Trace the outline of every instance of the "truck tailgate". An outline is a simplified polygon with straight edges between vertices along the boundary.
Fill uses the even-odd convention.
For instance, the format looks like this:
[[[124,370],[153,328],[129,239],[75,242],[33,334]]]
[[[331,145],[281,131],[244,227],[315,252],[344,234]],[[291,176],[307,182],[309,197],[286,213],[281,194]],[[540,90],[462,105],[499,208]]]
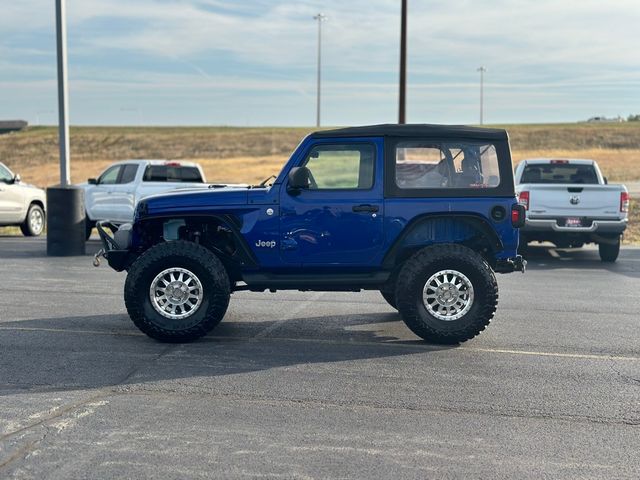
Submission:
[[[577,185],[566,184],[562,185],[528,184],[521,184],[518,191],[530,191],[529,208],[530,217],[539,216],[593,217],[602,218],[620,218],[620,195],[623,188],[619,185]]]

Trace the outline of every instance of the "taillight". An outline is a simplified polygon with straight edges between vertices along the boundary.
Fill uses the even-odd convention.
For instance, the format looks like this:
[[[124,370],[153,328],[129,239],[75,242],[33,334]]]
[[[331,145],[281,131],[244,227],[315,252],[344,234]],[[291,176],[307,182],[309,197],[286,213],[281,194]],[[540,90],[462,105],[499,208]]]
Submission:
[[[511,223],[514,228],[520,228],[524,226],[526,217],[526,211],[524,206],[520,204],[513,204],[511,211]]]
[[[621,192],[620,197],[620,212],[624,213],[628,213],[629,210],[630,196],[628,192]]]
[[[528,191],[521,191],[518,197],[518,203],[524,207],[526,211],[527,210],[529,209],[530,196],[530,192]]]

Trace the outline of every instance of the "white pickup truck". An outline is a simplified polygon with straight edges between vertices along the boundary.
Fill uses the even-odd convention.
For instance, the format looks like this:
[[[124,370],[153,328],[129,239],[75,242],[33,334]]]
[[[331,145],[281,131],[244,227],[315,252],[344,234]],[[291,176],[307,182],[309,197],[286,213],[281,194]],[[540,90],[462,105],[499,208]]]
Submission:
[[[530,241],[549,241],[561,248],[580,248],[586,243],[593,242],[598,244],[600,257],[603,262],[614,262],[618,257],[622,235],[628,224],[629,195],[625,185],[609,185],[595,161],[576,159],[528,159],[517,165],[515,172],[516,192],[520,203],[527,209],[526,225],[521,229],[520,243],[524,246]]]
[[[128,223],[133,221],[135,206],[140,199],[147,196],[180,188],[207,187],[204,175],[199,165],[194,163],[158,160],[126,160],[110,165],[97,179],[92,178],[79,186],[85,189],[85,203],[87,223],[86,234],[88,239],[97,221],[109,220],[116,224]]]

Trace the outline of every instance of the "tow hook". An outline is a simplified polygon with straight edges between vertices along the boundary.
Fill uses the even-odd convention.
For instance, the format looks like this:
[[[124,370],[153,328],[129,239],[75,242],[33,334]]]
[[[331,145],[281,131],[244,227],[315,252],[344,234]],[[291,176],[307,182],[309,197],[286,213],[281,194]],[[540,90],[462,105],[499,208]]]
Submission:
[[[93,262],[93,266],[95,267],[99,267],[101,263],[100,257],[106,258],[106,253],[105,251],[102,247],[94,256]]]

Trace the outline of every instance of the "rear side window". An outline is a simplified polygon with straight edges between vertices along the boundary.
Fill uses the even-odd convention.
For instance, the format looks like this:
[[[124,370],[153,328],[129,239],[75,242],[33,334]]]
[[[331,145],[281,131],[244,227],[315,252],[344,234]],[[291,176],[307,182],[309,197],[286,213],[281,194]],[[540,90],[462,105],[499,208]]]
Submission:
[[[495,188],[500,185],[500,177],[498,159],[496,147],[492,144],[458,142],[444,143],[435,143],[419,141],[401,141],[396,145],[395,154],[395,185],[401,189],[418,189],[422,190],[437,189],[480,189]]]
[[[198,168],[189,166],[159,165],[149,165],[146,169],[144,174],[143,181],[150,182],[189,182],[202,183],[203,181],[202,177]]]
[[[538,184],[542,183],[547,184],[598,184],[598,178],[595,169],[592,165],[560,164],[562,163],[554,164],[526,164],[519,183]]]
[[[125,164],[122,170],[120,181],[117,183],[124,184],[132,183],[135,179],[138,168],[138,166],[134,164]]]

